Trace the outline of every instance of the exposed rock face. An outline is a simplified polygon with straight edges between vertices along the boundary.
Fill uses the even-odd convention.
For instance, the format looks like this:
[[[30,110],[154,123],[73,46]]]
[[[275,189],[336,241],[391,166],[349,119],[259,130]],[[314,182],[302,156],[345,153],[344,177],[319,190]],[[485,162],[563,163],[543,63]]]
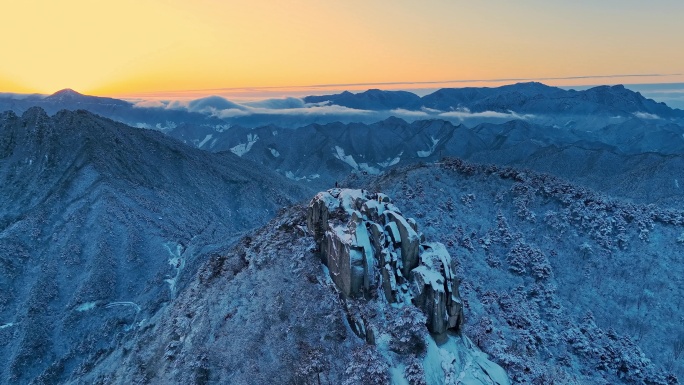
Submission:
[[[459,332],[462,320],[462,307],[456,282],[450,267],[450,257],[446,249],[441,243],[425,242],[424,237],[418,231],[416,222],[412,219],[403,217],[400,211],[386,195],[362,190],[332,189],[316,195],[309,205],[307,217],[307,224],[317,243],[323,263],[327,266],[332,279],[345,297],[373,296],[380,291],[390,303],[413,304],[422,310],[427,317],[427,328],[433,334],[443,334],[449,329]]]

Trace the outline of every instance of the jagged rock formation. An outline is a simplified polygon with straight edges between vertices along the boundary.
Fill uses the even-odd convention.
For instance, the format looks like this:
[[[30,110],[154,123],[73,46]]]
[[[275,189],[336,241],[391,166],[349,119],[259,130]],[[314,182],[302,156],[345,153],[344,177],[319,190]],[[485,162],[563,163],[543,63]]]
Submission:
[[[450,266],[450,256],[442,243],[426,242],[413,219],[404,217],[387,195],[362,190],[332,189],[316,195],[309,205],[307,220],[308,227],[313,233],[323,262],[328,268],[330,276],[345,297],[373,296],[379,287],[389,303],[411,303],[421,309],[426,316],[428,329],[432,334],[443,335],[448,330],[459,332],[463,318],[461,302],[456,282]]]
[[[681,288],[683,273],[681,259],[684,213],[681,208],[671,209],[658,205],[640,205],[607,196],[550,175],[506,167],[475,164],[447,157],[438,164],[420,165],[398,170],[362,188],[388,193],[406,216],[420,218],[422,229],[428,239],[442,242],[457,262],[455,272],[459,279],[459,289],[467,319],[462,330],[475,344],[505,368],[512,381],[518,384],[678,384],[684,376],[684,361],[671,361],[684,338],[682,324],[675,315],[684,304]]]
[[[306,230],[307,205],[286,208],[267,225],[247,235],[234,247],[215,254],[207,261],[174,301],[147,320],[145,326],[95,361],[67,383],[72,384],[220,384],[243,385],[281,384],[360,385],[416,384],[433,385],[510,385],[505,370],[490,361],[466,336],[447,333],[443,342],[439,345],[429,335],[425,324],[426,318],[417,307],[390,304],[380,295],[373,298],[344,298],[320,261],[314,240]]]

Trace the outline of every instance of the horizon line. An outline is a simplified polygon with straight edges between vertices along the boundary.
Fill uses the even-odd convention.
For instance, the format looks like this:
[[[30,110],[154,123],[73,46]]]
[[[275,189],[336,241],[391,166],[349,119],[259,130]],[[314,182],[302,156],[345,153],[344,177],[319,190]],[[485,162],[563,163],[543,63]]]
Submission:
[[[130,93],[136,95],[158,95],[168,93],[184,93],[222,91],[250,91],[267,90],[332,88],[341,87],[389,86],[433,85],[457,83],[489,83],[512,82],[525,82],[557,80],[603,79],[620,78],[653,78],[673,76],[682,76],[682,73],[675,73],[661,74],[655,73],[653,74],[620,74],[598,75],[585,75],[554,77],[504,78],[472,79],[443,80],[435,81],[410,81],[376,82],[337,83],[302,85],[278,86],[253,86],[231,87],[208,88],[161,91],[150,91],[135,93]]]

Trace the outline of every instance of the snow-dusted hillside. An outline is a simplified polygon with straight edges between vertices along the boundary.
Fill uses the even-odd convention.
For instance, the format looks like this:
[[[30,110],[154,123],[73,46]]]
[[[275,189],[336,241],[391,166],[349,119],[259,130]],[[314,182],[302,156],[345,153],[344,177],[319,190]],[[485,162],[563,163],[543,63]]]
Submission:
[[[678,186],[684,179],[680,171],[684,165],[684,129],[674,124],[660,125],[637,118],[592,132],[571,129],[553,128],[518,120],[500,124],[482,124],[471,128],[440,120],[428,120],[409,123],[400,119],[392,118],[373,124],[344,124],[310,125],[293,130],[270,126],[253,129],[234,127],[224,132],[203,138],[201,147],[213,151],[231,151],[274,170],[291,179],[319,188],[328,188],[351,173],[359,175],[377,175],[390,172],[393,168],[422,162],[434,162],[445,156],[455,156],[480,162],[528,168],[561,176],[610,194],[638,201],[674,205],[684,202],[684,192]]]
[[[63,383],[78,376],[105,353],[145,327],[150,317],[175,299],[208,256],[233,244],[242,232],[261,225],[274,216],[277,210],[312,194],[282,177],[232,154],[210,154],[182,144],[158,132],[128,127],[86,112],[61,112],[50,118],[42,109],[33,108],[19,117],[10,112],[0,115],[0,383],[13,384],[40,383]]]
[[[677,376],[682,376],[682,266],[679,256],[684,230],[684,212],[617,200],[548,175],[505,167],[470,164],[454,158],[440,162],[404,167],[366,183],[364,191],[336,189],[320,194],[309,206],[294,206],[230,250],[215,254],[170,305],[153,316],[137,335],[103,357],[74,383],[103,381],[159,383],[182,382],[253,384],[270,383],[275,377],[294,384],[395,384],[448,383],[492,383],[541,384],[678,384]],[[458,282],[464,315],[457,328],[444,334],[432,320],[451,320],[434,314],[456,314],[440,310],[450,270]],[[401,268],[412,269],[413,239],[421,248],[418,266],[407,275]],[[417,220],[393,219],[397,209]],[[424,294],[435,302],[420,300]],[[451,258],[448,268],[443,257]]]
[[[388,196],[356,190],[333,189],[318,194],[308,206],[296,206],[285,211],[263,228],[247,236],[233,249],[216,255],[207,262],[171,307],[159,312],[134,337],[90,367],[76,383],[191,383],[270,384],[415,384],[438,385],[465,383],[475,385],[506,385],[510,383],[503,369],[488,359],[461,331],[462,313],[456,278],[450,273],[451,259],[442,245],[420,239],[415,221],[404,217]],[[401,270],[412,272],[402,276]]]
[[[682,354],[684,323],[682,318],[684,265],[681,259],[684,224],[684,211],[667,209],[654,205],[639,205],[608,197],[549,175],[503,167],[471,164],[455,159],[447,159],[439,163],[409,167],[380,178],[366,187],[388,192],[407,215],[416,217],[427,237],[444,243],[457,264],[466,317],[464,332],[510,374],[515,383],[612,384],[677,384],[675,376],[684,377]]]

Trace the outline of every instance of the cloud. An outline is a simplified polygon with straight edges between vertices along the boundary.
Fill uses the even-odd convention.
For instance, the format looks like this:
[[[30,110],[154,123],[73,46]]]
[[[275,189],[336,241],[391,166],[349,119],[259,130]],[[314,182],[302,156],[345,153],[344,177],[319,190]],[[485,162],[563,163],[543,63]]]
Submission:
[[[302,99],[298,98],[290,97],[284,98],[276,98],[244,103],[245,106],[253,107],[257,108],[278,109],[285,109],[304,108],[306,104]]]
[[[187,106],[188,111],[192,112],[207,113],[213,113],[214,111],[231,110],[229,109],[245,110],[248,108],[241,105],[230,101],[222,97],[218,96],[210,96],[204,98],[193,100],[188,103]]]
[[[509,110],[507,113],[493,111],[471,112],[468,108],[452,111],[445,112],[438,114],[439,117],[448,118],[456,118],[461,120],[475,118],[486,118],[509,119],[529,120],[536,117],[532,114],[519,114]]]
[[[227,109],[215,112],[214,115],[220,118],[227,118],[251,115],[282,115],[291,116],[295,115],[306,116],[327,116],[331,115],[352,116],[356,115],[361,116],[368,115],[375,112],[372,111],[356,109],[335,105],[315,105],[311,106],[305,105],[305,107],[283,109],[261,108],[243,106],[245,109]]]
[[[316,105],[314,106],[309,106],[301,108],[296,108],[285,110],[268,110],[272,113],[280,114],[281,113],[296,115],[302,114],[309,115],[366,115],[373,114],[374,111],[350,108],[337,105]]]
[[[272,98],[258,101],[234,102],[219,96],[212,96],[188,101],[180,100],[161,101],[155,100],[146,100],[138,101],[135,106],[141,108],[163,108],[173,110],[185,110],[191,112],[200,113],[221,119],[236,119],[254,117],[266,118],[271,117],[293,118],[302,122],[339,120],[344,121],[379,121],[394,116],[409,121],[424,119],[439,119],[463,121],[469,119],[510,120],[518,119],[527,120],[536,117],[530,114],[520,114],[510,111],[506,113],[491,111],[478,112],[474,113],[467,109],[461,109],[454,111],[444,111],[423,107],[417,110],[412,110],[399,108],[387,111],[377,111],[351,108],[334,104],[328,101],[317,103],[305,103],[302,99],[293,97],[281,98]]]
[[[229,118],[240,117],[249,115],[253,115],[250,112],[244,109],[224,109],[226,110],[215,111],[212,115],[217,117],[220,118]]]
[[[633,114],[638,118],[645,119],[660,119],[659,115],[642,112],[637,112]]]
[[[166,108],[167,104],[161,101],[157,100],[144,100],[134,103],[133,107],[138,108]]]
[[[172,100],[167,103],[166,108],[166,109],[175,110],[188,110],[188,106],[189,102],[188,101],[176,100]]]
[[[256,101],[234,102],[219,96],[211,96],[189,101],[176,100],[168,101],[144,100],[135,104],[136,107],[164,108],[174,110],[184,110],[203,114],[221,119],[235,119],[253,117],[288,117],[292,118],[301,117],[301,121],[315,121],[336,119],[343,121],[379,121],[394,116],[409,121],[424,119],[439,119],[463,121],[468,119],[511,120],[517,119],[524,120],[534,119],[536,115],[526,114],[519,114],[513,111],[503,112],[490,111],[472,112],[466,108],[453,111],[443,111],[424,107],[417,110],[412,110],[399,108],[388,111],[376,111],[350,108],[326,102],[314,103],[305,103],[302,99],[293,97],[268,99]]]
[[[390,111],[391,114],[397,116],[418,117],[418,118],[423,117],[428,117],[432,115],[428,111],[422,110],[409,110],[398,108],[400,109],[395,109]]]

